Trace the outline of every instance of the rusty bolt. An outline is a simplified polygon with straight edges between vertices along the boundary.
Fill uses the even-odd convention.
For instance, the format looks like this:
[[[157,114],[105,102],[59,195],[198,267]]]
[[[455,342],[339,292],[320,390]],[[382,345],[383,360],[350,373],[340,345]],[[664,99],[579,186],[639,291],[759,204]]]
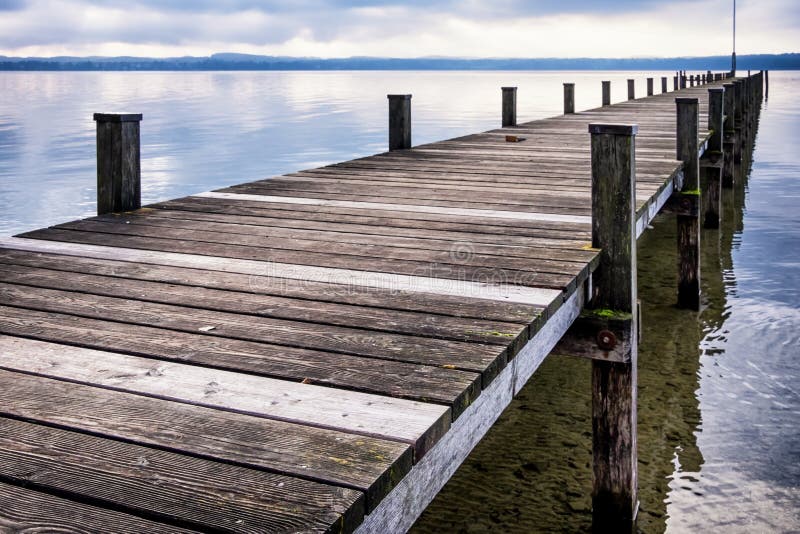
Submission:
[[[614,333],[608,330],[601,330],[597,335],[596,340],[599,347],[604,350],[613,350],[617,343],[617,339]]]

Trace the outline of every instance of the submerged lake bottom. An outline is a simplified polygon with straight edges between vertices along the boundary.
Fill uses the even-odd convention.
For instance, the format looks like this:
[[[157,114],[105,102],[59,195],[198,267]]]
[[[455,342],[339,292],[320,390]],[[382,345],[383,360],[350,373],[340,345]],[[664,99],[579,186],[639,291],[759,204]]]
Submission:
[[[735,188],[723,190],[724,209],[721,229],[701,232],[703,306],[699,313],[676,309],[676,242],[674,217],[661,215],[638,242],[639,296],[642,302],[643,339],[639,351],[639,531],[644,532],[800,532],[800,232],[800,154],[800,106],[794,96],[800,72],[772,72],[769,98],[763,105],[752,160],[745,165]],[[560,114],[562,82],[576,81],[576,110],[599,105],[600,80],[612,80],[613,102],[624,98],[625,78],[637,78],[637,94],[643,94],[644,78],[672,73],[566,72],[399,72],[243,73],[0,73],[0,87],[5,97],[0,104],[0,234],[8,235],[94,214],[94,111],[142,111],[143,201],[153,202],[385,150],[386,93],[414,93],[414,144],[497,127],[501,85],[518,85],[520,121]],[[591,449],[590,362],[578,358],[549,357],[417,523],[412,532],[583,532],[591,530]]]

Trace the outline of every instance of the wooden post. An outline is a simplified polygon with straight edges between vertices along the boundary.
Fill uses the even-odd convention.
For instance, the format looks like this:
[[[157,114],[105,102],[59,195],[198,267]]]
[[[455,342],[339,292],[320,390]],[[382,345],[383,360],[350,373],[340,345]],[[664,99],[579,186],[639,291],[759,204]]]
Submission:
[[[502,127],[511,127],[517,125],[517,87],[502,87]]]
[[[706,152],[709,156],[709,160],[722,165],[723,135],[724,93],[724,88],[712,87],[709,92],[708,129],[713,132],[708,141]],[[704,207],[704,227],[709,228],[719,228],[721,208],[721,193],[722,167],[706,167],[707,188],[703,195]]]
[[[411,94],[402,94],[400,95],[388,95],[389,105],[389,151],[411,148]]]
[[[108,114],[96,113],[92,116],[96,122],[97,166],[97,215],[135,210],[141,208],[140,130],[141,114]]]
[[[698,137],[699,107],[697,98],[676,98],[677,112],[677,144],[676,158],[683,163],[683,186],[679,196],[680,211],[677,216],[678,240],[678,270],[679,274],[678,293],[678,306],[699,311],[700,299],[700,262],[699,251],[700,241],[699,212],[700,202],[699,179]]]
[[[564,97],[564,114],[574,114],[575,110],[575,83],[563,83]]]
[[[673,79],[673,90],[677,91],[679,88],[679,78],[678,76],[674,76]]]
[[[735,92],[733,83],[725,83],[723,87],[725,91],[724,96],[724,105],[723,105],[725,116],[723,131],[724,139],[724,146],[722,184],[723,188],[732,188],[734,183],[735,122]]]
[[[599,266],[593,274],[592,295],[590,307],[634,318],[632,339],[637,340],[635,194],[635,137],[638,126],[591,124],[592,196],[592,246],[601,249]],[[593,490],[592,494],[593,530],[597,532],[630,532],[637,513],[637,342],[632,342],[629,363],[592,360]]]
[[[610,87],[610,81],[602,81],[602,106],[606,106],[610,105],[611,101],[610,92],[611,94]]]
[[[648,79],[647,77],[647,96],[653,96],[653,78],[649,77]]]
[[[765,89],[765,98],[767,98],[768,100],[769,86],[769,71],[765,69],[764,73]]]
[[[628,79],[627,81],[628,95],[628,100],[634,100],[635,98],[635,80],[633,79]]]
[[[694,75],[690,75],[689,80],[689,85],[690,87],[694,87],[695,83],[695,77]]]
[[[735,164],[741,163],[742,152],[743,130],[742,130],[744,114],[743,101],[743,91],[742,80],[738,79],[733,81],[733,89],[735,105],[734,120],[734,148],[733,155]]]
[[[687,85],[687,80],[685,74],[682,74],[680,78],[680,87],[681,89],[685,89]]]
[[[665,93],[668,91],[668,87],[667,83],[668,81],[666,76],[662,76],[661,79],[661,93]]]

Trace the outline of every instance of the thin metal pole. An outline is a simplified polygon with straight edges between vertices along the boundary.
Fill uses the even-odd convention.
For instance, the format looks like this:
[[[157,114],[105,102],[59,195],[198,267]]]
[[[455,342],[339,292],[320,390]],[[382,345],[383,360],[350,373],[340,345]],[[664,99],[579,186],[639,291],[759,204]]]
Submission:
[[[732,62],[732,66],[731,70],[733,75],[735,75],[736,67],[736,0],[733,0],[733,43]]]

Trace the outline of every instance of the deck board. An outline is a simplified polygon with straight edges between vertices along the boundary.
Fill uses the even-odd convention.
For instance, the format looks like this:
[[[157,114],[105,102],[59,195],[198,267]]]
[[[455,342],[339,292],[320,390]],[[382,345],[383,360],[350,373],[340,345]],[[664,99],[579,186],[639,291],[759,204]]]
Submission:
[[[641,233],[666,200],[681,172],[675,149],[675,95],[700,97],[699,150],[707,143],[705,86],[380,154],[153,204],[133,212],[87,218],[0,240],[0,528],[89,528],[149,532],[293,530],[348,532],[407,528],[538,366],[582,308],[584,284],[597,264],[597,251],[591,248],[590,122],[636,123],[637,233]],[[524,139],[507,143],[508,133]]]

